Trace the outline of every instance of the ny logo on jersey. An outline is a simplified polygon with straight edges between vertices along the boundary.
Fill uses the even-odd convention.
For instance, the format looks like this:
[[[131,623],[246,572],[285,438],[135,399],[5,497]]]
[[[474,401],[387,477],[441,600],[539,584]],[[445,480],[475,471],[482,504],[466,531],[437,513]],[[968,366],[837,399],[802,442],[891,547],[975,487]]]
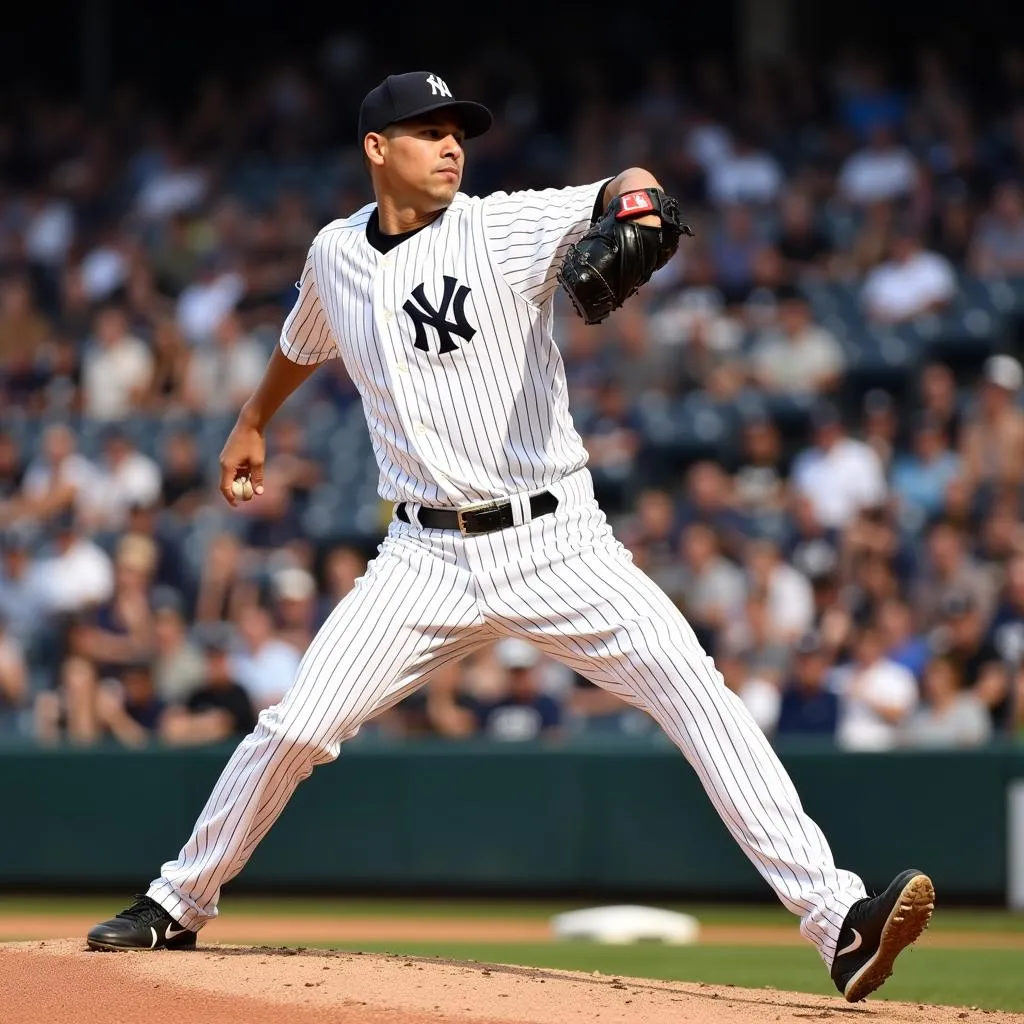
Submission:
[[[403,308],[413,320],[416,334],[414,346],[423,351],[429,351],[426,326],[434,327],[438,337],[438,353],[443,354],[459,349],[451,337],[455,335],[467,342],[471,340],[477,331],[466,319],[464,307],[471,290],[468,286],[460,285],[456,278],[444,275],[444,289],[439,305],[435,309],[426,297],[423,282],[413,289],[411,298],[404,303]],[[449,322],[448,317],[450,308],[454,319]]]
[[[449,98],[453,97],[445,81],[437,77],[435,74],[431,73],[425,81],[430,85],[432,91],[432,95],[438,95]]]

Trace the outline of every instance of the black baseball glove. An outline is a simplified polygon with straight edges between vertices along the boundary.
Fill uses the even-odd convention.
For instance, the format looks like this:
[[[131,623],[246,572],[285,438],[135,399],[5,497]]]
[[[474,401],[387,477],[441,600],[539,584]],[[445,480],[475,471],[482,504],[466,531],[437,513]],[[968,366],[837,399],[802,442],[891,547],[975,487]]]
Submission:
[[[578,314],[588,324],[599,323],[620,306],[668,262],[677,249],[681,235],[693,235],[691,228],[680,220],[678,203],[659,189],[649,188],[625,193],[614,198],[603,214],[580,240],[571,245],[557,274],[557,279],[569,296]],[[661,219],[660,227],[635,224],[635,218],[657,213]]]

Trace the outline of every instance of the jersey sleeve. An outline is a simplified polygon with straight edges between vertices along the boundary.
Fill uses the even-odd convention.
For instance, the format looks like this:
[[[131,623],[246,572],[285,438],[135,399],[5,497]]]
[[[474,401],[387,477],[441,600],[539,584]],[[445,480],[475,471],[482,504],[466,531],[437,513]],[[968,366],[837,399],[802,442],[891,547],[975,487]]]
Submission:
[[[280,348],[288,359],[296,363],[306,365],[318,364],[339,355],[337,341],[322,303],[317,281],[316,266],[317,244],[315,240],[308,253],[301,279],[298,284],[299,295],[283,326],[280,339]]]
[[[485,233],[493,262],[513,289],[529,301],[539,305],[550,297],[556,285],[556,273],[569,246],[590,228],[598,201],[610,179],[590,184],[559,189],[533,190],[510,193],[494,193],[485,199],[483,205]]]

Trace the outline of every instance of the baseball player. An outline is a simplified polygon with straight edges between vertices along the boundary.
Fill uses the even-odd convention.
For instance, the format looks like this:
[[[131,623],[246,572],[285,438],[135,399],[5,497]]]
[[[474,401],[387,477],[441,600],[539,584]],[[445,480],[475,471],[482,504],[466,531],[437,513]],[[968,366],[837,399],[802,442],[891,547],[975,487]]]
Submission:
[[[465,140],[485,133],[493,118],[485,106],[455,98],[445,81],[431,72],[388,76],[361,104],[358,135],[377,201],[323,228],[311,244],[295,302],[261,383],[243,408],[221,454],[221,491],[231,506],[263,494],[264,434],[277,409],[324,361],[340,355],[359,390],[379,468],[381,497],[394,502],[394,519],[375,559],[315,637],[285,698],[260,714],[257,727],[234,751],[184,847],[129,909],[89,931],[91,949],[192,948],[198,931],[216,916],[221,887],[240,872],[299,784],[369,720],[416,689],[430,672],[504,636],[524,639],[654,717],[691,764],[730,833],[815,944],[845,998],[859,1001],[885,981],[899,952],[920,935],[933,911],[933,883],[919,870],[904,871],[878,896],[868,897],[858,876],[837,868],[821,830],[808,816],[771,746],[705,654],[681,613],[633,563],[594,500],[585,450],[569,416],[564,367],[551,333],[553,295],[560,281],[587,323],[604,319],[670,258],[685,232],[676,204],[645,169],[629,168],[610,179],[576,187],[472,197],[461,192]]]

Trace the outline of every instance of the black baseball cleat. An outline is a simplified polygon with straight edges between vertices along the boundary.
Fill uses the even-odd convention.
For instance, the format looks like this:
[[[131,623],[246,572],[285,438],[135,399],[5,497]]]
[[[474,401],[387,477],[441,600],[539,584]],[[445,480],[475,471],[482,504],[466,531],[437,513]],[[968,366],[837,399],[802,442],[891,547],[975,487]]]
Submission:
[[[841,928],[830,976],[849,1003],[862,1000],[881,986],[891,974],[895,957],[919,937],[927,926],[934,908],[935,890],[930,877],[914,869],[909,869],[900,873],[882,894],[861,899],[851,907]]]
[[[146,896],[137,896],[131,906],[111,919],[96,925],[88,933],[87,944],[90,949],[101,951],[114,951],[138,949],[193,949],[196,944],[196,932],[182,927],[155,901]]]

